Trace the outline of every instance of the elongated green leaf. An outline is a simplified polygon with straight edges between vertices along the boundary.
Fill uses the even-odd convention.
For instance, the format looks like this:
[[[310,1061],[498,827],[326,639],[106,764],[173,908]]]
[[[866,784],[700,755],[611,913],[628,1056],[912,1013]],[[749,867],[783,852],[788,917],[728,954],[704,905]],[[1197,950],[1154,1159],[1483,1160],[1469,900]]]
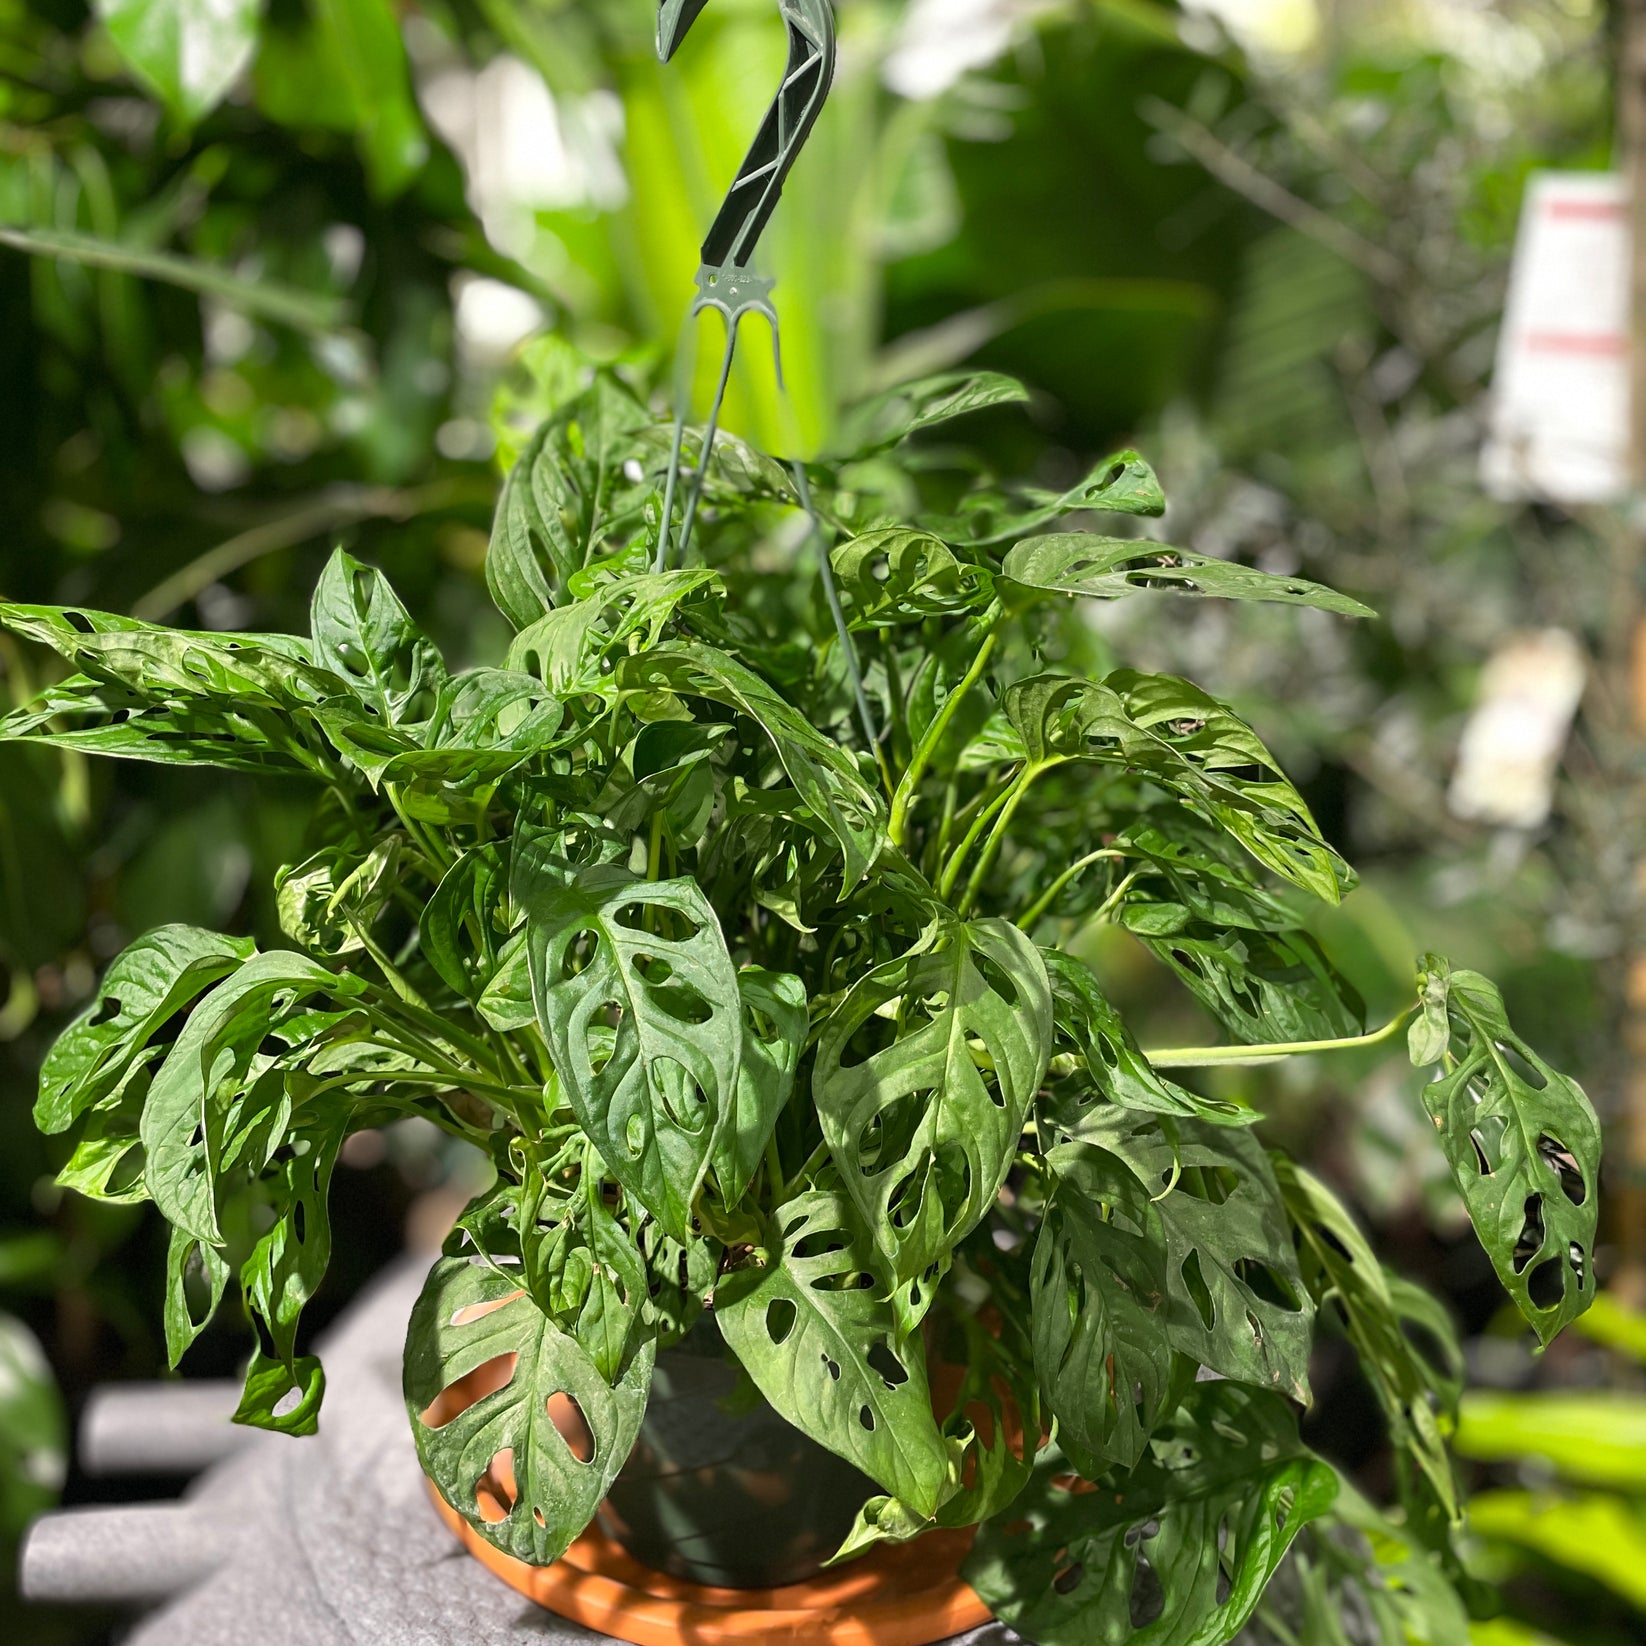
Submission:
[[[347,316],[346,304],[329,292],[304,290],[265,278],[246,278],[223,264],[60,228],[0,226],[0,245],[39,258],[59,259],[157,281],[218,299],[246,315],[313,334],[340,328]],[[150,0],[158,8],[167,0]]]
[[[1289,1161],[1276,1161],[1276,1175],[1293,1225],[1298,1230],[1301,1277],[1318,1309],[1333,1311],[1342,1323],[1363,1373],[1378,1397],[1396,1454],[1410,1523],[1420,1527],[1427,1509],[1424,1488],[1448,1522],[1459,1519],[1460,1497],[1446,1436],[1455,1420],[1463,1376],[1462,1354],[1443,1306],[1411,1284],[1385,1270],[1345,1207],[1316,1177]],[[1410,1327],[1417,1327],[1432,1344],[1439,1363],[1420,1351]]]
[[[1058,1121],[1077,1127],[1081,1113],[1094,1101],[1105,1101],[1126,1108],[1202,1119],[1218,1124],[1247,1125],[1257,1118],[1255,1112],[1231,1100],[1203,1097],[1179,1086],[1156,1073],[1115,1007],[1108,1001],[1092,968],[1075,956],[1055,949],[1041,950],[1052,989],[1054,1022],[1058,1040],[1071,1047],[1084,1062],[1091,1083],[1080,1086],[1078,1102],[1072,1113],[1056,1113]]]
[[[1454,1445],[1462,1456],[1483,1461],[1513,1463],[1534,1457],[1549,1465],[1563,1480],[1635,1493],[1646,1474],[1646,1401],[1638,1392],[1607,1388],[1588,1390],[1549,1389],[1521,1392],[1475,1389],[1464,1395]]]
[[[1377,613],[1360,602],[1309,580],[1266,573],[1254,568],[1147,540],[1114,538],[1084,533],[1058,533],[1028,539],[1015,545],[1005,556],[1001,576],[1020,590],[1110,600],[1157,588],[1216,598],[1302,605],[1354,617],[1374,617]]]
[[[364,950],[370,929],[393,894],[400,863],[401,835],[388,835],[367,851],[345,847],[326,847],[300,864],[283,866],[275,875],[276,906],[282,930],[289,939],[321,958],[331,958]]]
[[[420,169],[428,155],[428,143],[412,93],[410,73],[397,14],[390,0],[315,0],[316,15],[333,42],[334,58],[353,94],[360,145],[375,195],[389,198],[401,192]]]
[[[714,912],[693,880],[648,882],[613,864],[558,876],[547,871],[523,877],[516,866],[515,899],[526,911],[527,952],[536,1014],[568,1100],[614,1177],[679,1240],[689,1238],[692,1205],[718,1134],[735,1113],[742,1048],[742,1005],[735,972]]]
[[[620,547],[643,533],[642,507],[653,488],[644,466],[653,456],[641,438],[655,420],[611,374],[601,372],[589,388],[558,410],[540,429],[506,479],[496,510],[486,562],[486,579],[496,606],[517,630],[523,630],[565,600],[569,580],[607,546]]]
[[[499,955],[511,922],[507,899],[508,865],[504,850],[494,842],[465,852],[444,876],[423,909],[420,920],[421,950],[442,980],[462,999],[477,1000],[498,969]]]
[[[365,987],[361,978],[334,973],[306,956],[280,950],[249,959],[198,1003],[155,1076],[142,1113],[141,1136],[146,1154],[145,1181],[151,1196],[172,1225],[213,1246],[221,1243],[217,1214],[217,1175],[227,1157],[251,1157],[259,1170],[282,1141],[290,1104],[273,1056],[259,1049],[289,1021],[302,1026],[309,1001],[319,996],[348,1001]],[[246,1135],[246,1127],[261,1131],[255,1140]]]
[[[1069,513],[1093,511],[1157,517],[1165,510],[1165,498],[1152,468],[1137,452],[1127,449],[1106,458],[1075,486],[1061,494],[1038,488],[1021,488],[1015,506],[993,489],[966,497],[956,517],[921,519],[921,524],[949,541],[983,546],[1026,536]]]
[[[857,630],[902,627],[932,616],[947,616],[985,606],[993,594],[993,576],[981,568],[962,561],[936,536],[905,527],[885,527],[846,540],[830,552],[850,628]]]
[[[1047,1158],[1056,1182],[1036,1241],[1032,1285],[1034,1361],[1044,1401],[1057,1422],[1056,1443],[1081,1475],[1094,1479],[1112,1465],[1135,1466],[1163,1412],[1169,1389],[1173,1353],[1168,1333],[1167,1247],[1160,1217],[1145,1188],[1121,1161],[1101,1149],[1075,1144],[1055,1149]]]
[[[855,985],[824,1027],[814,1068],[813,1094],[825,1138],[843,1180],[897,1282],[917,1282],[950,1254],[996,1200],[1051,1053],[1051,994],[1040,952],[1014,925],[993,919],[938,927],[920,947],[874,969]],[[932,1288],[928,1283],[906,1326],[929,1304]]]
[[[191,926],[169,925],[151,931],[128,946],[108,967],[93,1003],[62,1031],[43,1061],[33,1119],[43,1132],[58,1133],[118,1086],[156,1034],[175,1014],[211,985],[234,970],[256,951],[252,940],[223,937]]]
[[[902,1339],[874,1268],[870,1248],[844,1196],[821,1191],[804,1193],[779,1208],[764,1262],[726,1273],[715,1290],[715,1317],[725,1338],[766,1399],[792,1424],[860,1469],[920,1517],[935,1514],[948,1476],[948,1453],[934,1417],[920,1336]]]
[[[1258,1140],[1247,1130],[1099,1108],[1092,1111],[1078,1132],[1082,1141],[1096,1143],[1124,1161],[1150,1196],[1166,1242],[1167,1336],[1173,1347],[1223,1376],[1277,1391],[1306,1404],[1314,1306],[1303,1287],[1286,1217],[1270,1161]]]
[[[809,1025],[805,989],[799,977],[749,966],[736,974],[742,1009],[742,1053],[738,1072],[735,1105],[730,1120],[716,1139],[711,1158],[723,1200],[730,1206],[740,1200],[760,1165],[768,1138],[793,1090],[795,1072]]]
[[[175,1227],[169,1235],[163,1321],[169,1364],[175,1370],[183,1355],[214,1316],[226,1289],[231,1267],[221,1253],[212,1246]]]
[[[1256,735],[1227,708],[1183,680],[1118,671],[1100,685],[1076,676],[1042,675],[1015,682],[1005,693],[1005,710],[1027,762],[1043,770],[1072,760],[1088,760],[1136,771],[1180,796],[1190,808],[1234,837],[1260,863],[1332,904],[1353,881],[1345,865],[1323,840],[1307,806]],[[1274,775],[1258,779],[1236,774],[1254,767]]]
[[[556,1327],[517,1282],[476,1256],[444,1256],[435,1263],[412,1314],[405,1349],[404,1390],[420,1461],[444,1499],[492,1545],[533,1565],[547,1565],[559,1557],[588,1523],[631,1450],[644,1414],[655,1353],[651,1340],[642,1341],[613,1386],[574,1337]],[[512,1361],[503,1384],[451,1417],[430,1408],[462,1378],[506,1357]],[[478,1493],[488,1478],[497,1484],[484,1513]],[[511,1500],[498,1460],[503,1453],[514,1488]],[[570,1440],[553,1421],[557,1409],[565,1412]]]
[[[681,604],[707,591],[724,592],[719,575],[710,568],[698,567],[660,573],[640,572],[600,579],[588,593],[550,611],[522,629],[508,648],[508,668],[534,675],[556,692],[567,694],[607,690],[608,659],[625,651],[636,637],[646,650],[659,644]],[[574,588],[587,573],[572,578]]]
[[[208,113],[230,89],[249,62],[256,42],[260,8],[259,0],[96,0],[96,9],[123,61],[141,81],[154,91],[181,122],[189,125]]]
[[[311,604],[310,627],[316,661],[346,682],[355,694],[387,723],[424,718],[446,673],[436,648],[418,628],[383,574],[338,549],[331,556],[316,586]]]
[[[1222,1646],[1243,1628],[1298,1532],[1331,1509],[1337,1490],[1336,1474],[1302,1447],[1291,1410],[1280,1397],[1232,1383],[1199,1383],[1155,1436],[1137,1468],[1104,1476],[1095,1489],[1083,1485],[1054,1450],[1037,1466],[1033,1481],[1005,1521],[986,1523],[962,1572],[1001,1620],[1041,1646]]]
[[[670,691],[724,703],[751,717],[765,730],[791,783],[841,849],[848,888],[864,877],[885,845],[886,810],[879,793],[865,780],[844,748],[822,733],[759,676],[727,654],[697,643],[674,643],[624,659],[615,671],[620,687],[627,691]]]
[[[1510,1026],[1499,990],[1487,977],[1427,955],[1419,980],[1420,995],[1443,994],[1451,1034],[1450,1066],[1424,1087],[1423,1096],[1476,1231],[1503,1285],[1545,1344],[1594,1299],[1593,1255],[1598,1216],[1599,1124],[1582,1087],[1543,1060]]]
[[[924,430],[968,413],[998,405],[1027,402],[1029,394],[1021,383],[1000,373],[956,371],[932,375],[893,387],[852,408],[844,418],[840,449],[858,458],[886,450]]]

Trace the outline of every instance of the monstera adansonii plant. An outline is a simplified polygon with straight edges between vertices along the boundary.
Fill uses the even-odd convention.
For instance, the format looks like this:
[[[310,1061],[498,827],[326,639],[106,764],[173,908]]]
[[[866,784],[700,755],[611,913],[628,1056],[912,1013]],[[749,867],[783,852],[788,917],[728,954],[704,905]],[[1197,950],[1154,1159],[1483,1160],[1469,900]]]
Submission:
[[[1330,589],[1103,530],[1164,508],[1151,468],[1124,450],[1065,493],[985,483],[924,431],[1024,391],[993,374],[926,379],[861,407],[842,458],[809,465],[810,515],[792,471],[724,435],[712,453],[688,565],[652,570],[671,426],[617,373],[588,370],[533,438],[501,492],[485,571],[514,637],[500,663],[453,672],[378,571],[336,552],[315,589],[309,636],[186,632],[77,608],[6,605],[4,623],[58,653],[68,670],[3,723],[3,735],[96,754],[258,773],[313,793],[310,854],[279,874],[280,947],[174,924],[132,942],[43,1063],[37,1122],[74,1140],[62,1183],[96,1199],[155,1202],[171,1227],[165,1333],[179,1358],[237,1279],[256,1337],[239,1420],[296,1434],[314,1428],[324,1380],[298,1329],[329,1262],[328,1185],[348,1134],[418,1115],[487,1153],[496,1181],[459,1219],[413,1313],[404,1360],[405,1399],[422,1464],[446,1500],[502,1551],[551,1563],[589,1521],[637,1437],[656,1356],[707,1311],[758,1391],[784,1418],[879,1484],[841,1552],[978,1523],[967,1576],[1004,1619],[1047,1646],[1220,1642],[1263,1620],[1264,1592],[1286,1556],[1292,1634],[1351,1605],[1393,1641],[1461,1639],[1448,1539],[1460,1506],[1446,1439],[1461,1369],[1443,1310],[1383,1266],[1327,1186],[1263,1144],[1260,1113],[1182,1070],[1365,1047],[1408,1024],[1415,1086],[1501,1282],[1545,1341],[1592,1298],[1599,1131],[1583,1092],[1515,1033],[1489,980],[1425,957],[1408,1012],[1377,1032],[1304,923],[1307,899],[1337,904],[1354,878],[1258,736],[1222,702],[1178,677],[1079,668],[1098,649],[1081,605],[1152,591],[1370,615]],[[1312,1340],[1324,1321],[1351,1344],[1388,1422],[1402,1501],[1379,1511],[1299,1440]],[[1080,950],[1100,923],[1121,926],[1224,1027],[1226,1044],[1147,1054]],[[444,1423],[429,1414],[443,1390],[507,1356],[508,1380]],[[852,646],[841,646],[816,575],[828,554]],[[584,1445],[550,1419],[555,1396],[581,1414]],[[512,1463],[498,1518],[495,1459]]]

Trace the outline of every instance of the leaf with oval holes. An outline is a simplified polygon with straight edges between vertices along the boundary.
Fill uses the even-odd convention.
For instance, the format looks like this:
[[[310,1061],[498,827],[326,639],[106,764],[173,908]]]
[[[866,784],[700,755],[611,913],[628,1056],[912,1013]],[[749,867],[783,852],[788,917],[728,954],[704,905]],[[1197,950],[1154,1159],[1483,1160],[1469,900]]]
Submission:
[[[1057,1041],[1072,1048],[1083,1061],[1091,1080],[1079,1082],[1072,1103],[1052,1105],[1045,1113],[1070,1134],[1077,1134],[1081,1117],[1094,1102],[1157,1113],[1199,1118],[1220,1125],[1251,1125],[1258,1117],[1257,1112],[1235,1101],[1201,1096],[1162,1077],[1152,1066],[1114,1006],[1108,1000],[1092,967],[1076,956],[1054,949],[1041,949],[1052,990],[1054,1024]]]
[[[1069,513],[1093,511],[1157,517],[1165,510],[1165,497],[1152,467],[1135,450],[1125,449],[1102,460],[1074,486],[1061,493],[1034,487],[1019,487],[1011,500],[994,488],[983,488],[962,499],[958,515],[950,517],[922,517],[919,523],[951,542],[989,546],[1027,535]]]
[[[765,1398],[781,1415],[814,1440],[849,1461],[922,1518],[935,1513],[948,1475],[948,1450],[934,1418],[920,1336],[901,1337],[869,1244],[849,1203],[838,1193],[815,1191],[799,1195],[776,1210],[764,1267],[753,1265],[723,1274],[715,1291],[715,1316],[724,1337]]]
[[[877,790],[864,779],[847,750],[816,727],[759,675],[729,655],[703,644],[671,643],[622,659],[615,673],[624,691],[666,691],[718,701],[748,715],[765,730],[794,789],[841,849],[847,888],[864,878],[886,843],[886,807]]]
[[[391,898],[398,882],[403,836],[392,834],[381,837],[367,850],[358,845],[325,847],[299,864],[282,866],[275,875],[276,912],[284,935],[320,958],[334,958],[366,949],[369,931]]]
[[[1111,601],[1156,588],[1229,600],[1268,602],[1306,606],[1352,617],[1376,617],[1373,609],[1328,587],[1300,578],[1271,574],[1244,565],[1147,540],[1117,538],[1085,533],[1057,533],[1026,539],[1007,551],[1000,575],[1025,594],[1052,593]]]
[[[495,513],[485,563],[486,582],[496,607],[520,631],[567,600],[569,581],[587,566],[604,545],[628,541],[644,532],[643,506],[655,487],[642,465],[653,456],[641,438],[656,420],[612,373],[600,370],[591,386],[557,409],[538,430],[506,478]]]
[[[1446,1527],[1460,1517],[1459,1489],[1446,1437],[1455,1425],[1464,1371],[1462,1354],[1443,1304],[1384,1268],[1343,1203],[1313,1175],[1288,1160],[1275,1161],[1276,1178],[1298,1238],[1301,1279],[1320,1310],[1331,1305],[1382,1408],[1410,1526],[1444,1536]],[[1434,1358],[1424,1355],[1414,1338],[1414,1327],[1434,1346]],[[1428,1528],[1432,1508],[1439,1508],[1440,1526]]]
[[[425,718],[447,674],[439,653],[414,622],[384,575],[337,548],[328,561],[312,595],[310,618],[311,637],[316,661],[346,682],[354,694],[387,724]]]
[[[493,842],[466,850],[445,873],[422,909],[419,920],[422,953],[439,977],[460,998],[476,1002],[498,969],[500,951],[508,935],[511,913],[508,903],[508,866],[505,847]]]
[[[951,371],[909,381],[885,390],[848,409],[842,423],[841,450],[859,458],[886,450],[922,431],[971,412],[1003,404],[1024,403],[1030,396],[1020,381],[1000,373]]]
[[[207,988],[229,974],[256,952],[253,940],[226,937],[184,924],[157,927],[127,946],[107,968],[93,1001],[59,1035],[42,1060],[34,1123],[48,1135],[63,1132],[85,1111],[116,1090],[165,1024]]]
[[[1046,770],[1068,761],[1087,760],[1130,769],[1175,793],[1195,811],[1234,837],[1254,858],[1293,883],[1334,904],[1353,883],[1353,874],[1322,838],[1307,805],[1250,728],[1222,704],[1183,680],[1122,670],[1111,674],[1101,685],[1078,676],[1044,674],[1017,681],[1005,691],[1004,709],[1029,765]],[[1236,775],[1255,767],[1271,776]]]
[[[715,1141],[712,1159],[723,1202],[729,1206],[741,1199],[761,1162],[768,1139],[793,1090],[795,1071],[807,1033],[808,1017],[804,985],[797,976],[747,966],[736,974],[742,1009],[742,1052],[732,1116]]]
[[[221,1242],[216,1209],[217,1176],[231,1142],[236,1152],[260,1155],[257,1167],[279,1146],[291,1108],[278,1067],[279,1054],[264,1054],[262,1045],[291,1023],[301,1032],[314,1022],[306,1006],[316,995],[351,1002],[366,987],[363,978],[332,972],[305,955],[277,950],[246,961],[233,975],[216,985],[196,1006],[155,1075],[143,1109],[140,1133],[146,1153],[145,1181],[151,1197],[171,1224],[214,1246]],[[263,1122],[263,1134],[254,1140],[244,1134]]]
[[[961,560],[938,538],[923,531],[900,526],[875,529],[844,541],[830,552],[849,626],[857,630],[904,627],[930,617],[941,617],[980,608],[993,597],[993,574]]]
[[[183,1355],[214,1317],[223,1297],[231,1267],[219,1250],[176,1228],[169,1229],[163,1323],[169,1366],[175,1371]],[[197,1311],[193,1294],[205,1293]]]
[[[681,605],[710,591],[717,597],[725,592],[719,574],[709,567],[693,567],[664,572],[641,571],[599,581],[588,593],[541,616],[514,637],[507,655],[507,668],[532,675],[560,694],[607,691],[612,659],[634,648],[649,649],[661,643]]]
[[[1545,1344],[1593,1300],[1601,1131],[1582,1087],[1544,1061],[1510,1026],[1499,989],[1479,972],[1452,968],[1442,957],[1425,956],[1418,984],[1421,999],[1444,991],[1454,1064],[1423,1088],[1423,1097],[1477,1234],[1506,1290]]]
[[[1119,1110],[1095,1110],[1081,1128],[1081,1136],[1123,1160],[1151,1197],[1166,1247],[1166,1334],[1173,1347],[1223,1376],[1284,1393],[1304,1404],[1309,1402],[1308,1363],[1312,1343],[1313,1305],[1302,1285],[1288,1221],[1268,1155],[1251,1131]]]
[[[1034,1361],[1043,1397],[1057,1424],[1057,1443],[1081,1475],[1094,1479],[1114,1464],[1127,1469],[1137,1462],[1162,1414],[1169,1393],[1173,1356],[1168,1331],[1167,1250],[1159,1214],[1142,1183],[1117,1158],[1101,1149],[1074,1144],[1052,1150],[1046,1160],[1055,1182],[1036,1241],[1031,1286]]]
[[[244,1379],[241,1399],[230,1420],[237,1424],[295,1436],[316,1434],[326,1382],[322,1365],[316,1356],[299,1356],[289,1364],[258,1349],[254,1353]]]
[[[1108,1473],[1095,1485],[1080,1481],[1054,1447],[1036,1467],[1033,1481],[1008,1514],[984,1524],[962,1574],[1002,1622],[1040,1646],[1214,1646],[1238,1635],[1300,1530],[1330,1511],[1337,1493],[1337,1474],[1301,1445],[1293,1412],[1282,1397],[1229,1382],[1197,1383],[1153,1437],[1135,1469]]]
[[[1276,1585],[1258,1606],[1253,1633],[1259,1641],[1291,1639],[1312,1646],[1465,1646],[1472,1646],[1468,1610],[1438,1559],[1413,1534],[1411,1527],[1385,1515],[1340,1475],[1337,1498],[1330,1512],[1304,1528],[1292,1550],[1290,1564],[1297,1582]],[[1359,1625],[1351,1635],[1344,1626],[1351,1618]]]
[[[1051,1043],[1051,993],[1040,951],[1006,920],[988,919],[935,927],[915,949],[875,968],[856,983],[823,1027],[814,1068],[813,1094],[824,1137],[849,1192],[898,1284],[916,1282],[950,1253],[996,1201],[1048,1062]],[[924,1296],[910,1299],[902,1327],[908,1331],[931,1301],[929,1285]]]
[[[656,1351],[649,1337],[639,1343],[613,1386],[574,1337],[558,1328],[513,1278],[479,1258],[444,1256],[435,1263],[411,1315],[403,1367],[405,1396],[420,1462],[444,1499],[493,1546],[532,1565],[547,1565],[559,1558],[590,1521],[632,1448],[644,1415]]]
[[[714,912],[694,880],[643,881],[620,866],[607,864],[559,875],[548,869],[519,881],[516,898],[525,908],[528,961],[536,1015],[568,1101],[614,1177],[679,1240],[691,1234],[691,1207],[720,1131],[735,1113],[742,1050],[742,1005],[736,974]],[[686,936],[666,935],[684,925]]]
[[[265,1174],[257,1187],[275,1220],[257,1241],[240,1274],[247,1304],[265,1324],[269,1338],[280,1357],[290,1365],[295,1359],[296,1330],[302,1311],[319,1288],[329,1263],[332,1241],[328,1202],[330,1183],[337,1156],[349,1128],[349,1112],[345,1109],[318,1117],[303,1115],[276,1152],[273,1171]]]

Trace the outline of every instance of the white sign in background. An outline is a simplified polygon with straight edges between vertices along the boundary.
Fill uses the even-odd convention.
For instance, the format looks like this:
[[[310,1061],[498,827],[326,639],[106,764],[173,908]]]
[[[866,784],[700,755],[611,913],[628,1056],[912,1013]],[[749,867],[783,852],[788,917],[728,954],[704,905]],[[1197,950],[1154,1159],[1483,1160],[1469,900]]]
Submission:
[[[1482,458],[1482,482],[1492,495],[1506,500],[1533,498],[1568,504],[1602,503],[1621,499],[1628,487],[1628,196],[1626,180],[1620,174],[1543,172],[1531,176],[1522,208],[1495,371],[1491,425]]]

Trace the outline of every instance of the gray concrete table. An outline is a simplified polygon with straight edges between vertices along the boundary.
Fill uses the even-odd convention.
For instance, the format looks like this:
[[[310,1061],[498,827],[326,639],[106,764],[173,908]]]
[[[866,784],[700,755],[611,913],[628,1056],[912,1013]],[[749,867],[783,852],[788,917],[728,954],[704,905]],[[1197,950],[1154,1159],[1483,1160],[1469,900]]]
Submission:
[[[406,1320],[422,1280],[422,1265],[405,1264],[381,1277],[323,1340],[328,1390],[319,1434],[302,1440],[234,1428],[226,1422],[237,1392],[222,1384],[157,1385],[103,1390],[89,1402],[78,1441],[88,1473],[203,1472],[176,1503],[62,1510],[34,1523],[21,1551],[21,1587],[30,1602],[99,1601],[147,1608],[125,1638],[126,1646],[241,1646],[249,1638],[278,1640],[285,1646],[589,1646],[607,1638],[532,1606],[460,1549],[432,1510],[415,1456],[400,1395],[400,1360]],[[958,1636],[951,1646],[1016,1646],[1017,1637],[999,1624]]]

